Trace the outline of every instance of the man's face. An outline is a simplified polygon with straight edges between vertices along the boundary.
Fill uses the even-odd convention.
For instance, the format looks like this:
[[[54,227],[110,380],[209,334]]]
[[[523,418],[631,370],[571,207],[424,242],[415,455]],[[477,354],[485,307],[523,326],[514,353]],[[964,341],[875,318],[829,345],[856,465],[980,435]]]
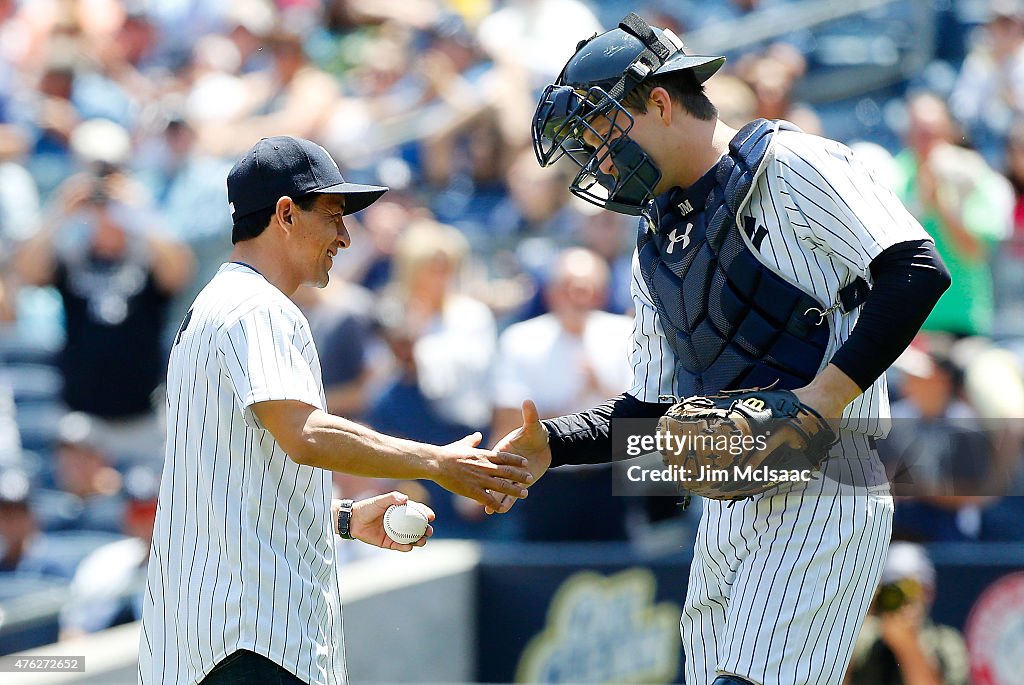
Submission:
[[[296,264],[302,284],[325,287],[329,280],[329,272],[338,251],[349,246],[350,237],[344,222],[343,213],[345,206],[345,196],[338,194],[323,194],[318,196],[312,209],[305,211],[295,205],[296,221],[293,237],[297,241]]]
[[[623,135],[623,130],[630,124],[623,113],[613,110],[611,113],[594,116],[589,122],[594,130],[584,129],[582,137],[583,142],[588,146],[597,150],[596,157],[600,161],[598,165],[600,172],[617,179],[618,175],[614,160],[608,149],[613,142]],[[654,129],[653,117],[649,108],[644,114],[630,108],[627,110],[634,120],[626,135],[642,149],[656,166],[661,169],[658,146],[652,136]],[[663,178],[654,190],[656,195],[666,190]]]

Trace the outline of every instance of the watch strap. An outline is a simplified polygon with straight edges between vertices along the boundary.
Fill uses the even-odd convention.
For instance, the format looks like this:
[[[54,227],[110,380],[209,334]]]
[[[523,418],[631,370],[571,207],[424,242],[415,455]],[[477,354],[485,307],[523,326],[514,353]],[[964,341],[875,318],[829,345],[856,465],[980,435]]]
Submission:
[[[351,522],[352,512],[354,504],[354,500],[350,499],[341,499],[338,511],[337,528],[339,536],[346,540],[350,540],[354,539],[351,533]]]

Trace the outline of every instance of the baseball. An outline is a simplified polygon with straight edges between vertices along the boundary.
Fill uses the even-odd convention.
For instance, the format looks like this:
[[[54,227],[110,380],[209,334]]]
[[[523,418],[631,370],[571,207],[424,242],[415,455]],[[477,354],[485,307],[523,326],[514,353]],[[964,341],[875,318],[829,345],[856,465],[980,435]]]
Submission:
[[[428,523],[427,515],[422,506],[415,502],[408,502],[407,504],[395,505],[390,506],[384,514],[383,523],[386,534],[394,541],[403,544],[411,544],[417,541],[425,534]]]

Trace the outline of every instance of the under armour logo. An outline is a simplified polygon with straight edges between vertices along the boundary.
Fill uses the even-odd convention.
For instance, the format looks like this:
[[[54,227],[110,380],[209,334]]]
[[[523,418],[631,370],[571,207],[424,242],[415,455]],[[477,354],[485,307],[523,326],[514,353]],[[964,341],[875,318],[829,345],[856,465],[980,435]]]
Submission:
[[[677,243],[682,243],[680,249],[684,251],[691,241],[690,237],[690,233],[693,228],[693,223],[687,223],[684,233],[680,236],[677,236],[677,229],[675,228],[668,234],[669,243],[666,249],[666,254],[672,254]]]

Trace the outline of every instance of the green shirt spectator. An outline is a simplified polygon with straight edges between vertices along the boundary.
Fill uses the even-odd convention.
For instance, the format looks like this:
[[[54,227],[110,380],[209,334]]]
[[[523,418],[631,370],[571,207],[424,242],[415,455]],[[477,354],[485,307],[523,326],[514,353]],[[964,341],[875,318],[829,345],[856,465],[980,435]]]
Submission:
[[[1013,197],[1008,182],[988,165],[979,154],[948,142],[954,139],[944,104],[925,93],[912,99],[909,106],[911,114],[907,148],[896,156],[895,191],[908,209],[935,240],[937,249],[950,271],[953,283],[937,304],[923,326],[923,330],[947,332],[959,335],[988,335],[992,329],[994,304],[993,285],[989,259],[996,244],[1008,235]]]

